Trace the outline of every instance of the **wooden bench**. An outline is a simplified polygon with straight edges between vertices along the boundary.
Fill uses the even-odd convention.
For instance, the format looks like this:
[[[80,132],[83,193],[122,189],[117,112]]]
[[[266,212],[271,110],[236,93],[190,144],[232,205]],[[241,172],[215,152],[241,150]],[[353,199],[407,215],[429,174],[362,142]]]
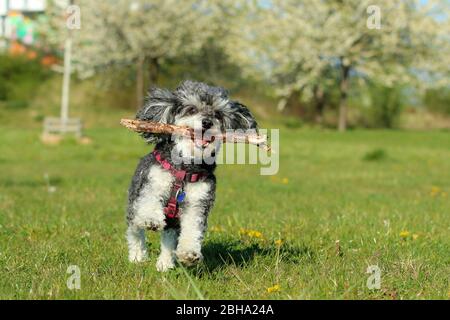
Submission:
[[[52,117],[48,117],[44,119],[44,135],[54,134],[58,134],[73,133],[78,138],[82,138],[82,133],[83,125],[81,119],[77,118],[70,118],[64,121],[60,118]]]

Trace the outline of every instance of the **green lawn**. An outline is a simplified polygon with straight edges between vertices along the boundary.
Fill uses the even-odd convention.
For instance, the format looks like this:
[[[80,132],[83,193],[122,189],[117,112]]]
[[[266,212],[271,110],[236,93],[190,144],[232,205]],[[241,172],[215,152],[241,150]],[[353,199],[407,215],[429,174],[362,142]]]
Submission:
[[[281,129],[280,173],[273,177],[259,175],[259,166],[225,165],[219,167],[217,200],[211,216],[204,247],[205,263],[192,269],[179,268],[166,274],[157,273],[154,266],[158,252],[159,242],[157,233],[149,236],[150,262],[139,265],[128,264],[126,243],[124,239],[126,191],[138,159],[150,150],[135,134],[119,128],[89,130],[86,134],[94,140],[91,145],[79,145],[70,139],[58,146],[45,146],[40,143],[38,130],[23,131],[1,128],[0,137],[0,298],[41,299],[70,299],[74,298],[135,299],[209,298],[214,299],[402,299],[449,298],[450,250],[450,132],[356,131],[340,134],[335,132]],[[366,286],[369,265],[378,265],[381,270],[381,290],[369,290]],[[66,285],[69,265],[78,265],[81,271],[81,290],[69,290]]]

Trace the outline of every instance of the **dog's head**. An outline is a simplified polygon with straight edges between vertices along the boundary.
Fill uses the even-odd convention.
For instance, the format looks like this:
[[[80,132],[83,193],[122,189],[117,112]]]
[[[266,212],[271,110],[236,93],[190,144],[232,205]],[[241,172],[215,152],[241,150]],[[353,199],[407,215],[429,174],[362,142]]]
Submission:
[[[193,154],[192,151],[201,151],[201,154],[214,154],[220,147],[221,141],[208,139],[211,133],[218,132],[224,132],[227,130],[239,130],[257,129],[257,124],[255,119],[246,106],[236,101],[229,100],[228,93],[224,88],[210,86],[203,83],[191,81],[184,81],[179,87],[172,92],[165,89],[154,88],[149,91],[144,107],[138,112],[136,118],[142,120],[149,120],[163,123],[187,126],[193,128],[196,132],[205,133],[204,139],[193,141],[183,137],[178,137],[174,139],[176,148],[179,156],[186,157]],[[144,133],[143,136],[149,143],[157,143],[168,137],[158,134]]]

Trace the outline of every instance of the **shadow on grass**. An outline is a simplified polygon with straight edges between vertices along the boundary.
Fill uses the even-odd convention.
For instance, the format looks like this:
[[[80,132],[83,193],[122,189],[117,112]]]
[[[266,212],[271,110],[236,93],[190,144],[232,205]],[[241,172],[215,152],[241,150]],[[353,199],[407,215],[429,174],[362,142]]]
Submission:
[[[201,276],[202,271],[206,271],[212,273],[225,266],[233,265],[240,268],[245,268],[252,263],[255,258],[259,257],[272,260],[276,258],[279,250],[279,258],[285,263],[297,264],[302,260],[313,260],[315,255],[313,251],[308,246],[298,246],[286,244],[279,248],[273,245],[266,245],[258,243],[247,243],[236,240],[225,239],[209,241],[205,244],[202,251],[204,256],[204,260],[201,268],[197,269],[197,276]]]

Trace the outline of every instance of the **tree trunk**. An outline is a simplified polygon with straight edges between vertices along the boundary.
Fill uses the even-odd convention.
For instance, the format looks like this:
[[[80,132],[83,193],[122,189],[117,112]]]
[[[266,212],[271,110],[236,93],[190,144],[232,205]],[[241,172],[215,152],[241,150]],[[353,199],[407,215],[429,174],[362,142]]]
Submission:
[[[144,55],[140,55],[138,59],[136,66],[136,89],[137,107],[138,109],[142,107],[144,102],[144,71],[145,59]]]
[[[314,109],[315,114],[314,116],[316,123],[321,124],[322,124],[323,120],[323,116],[325,105],[326,98],[325,97],[325,93],[321,85],[316,85],[313,90],[314,94],[315,110]]]
[[[341,72],[340,93],[339,116],[339,120],[338,129],[341,133],[342,132],[346,131],[347,125],[347,100],[349,84],[349,75],[350,67],[345,65],[341,64]]]
[[[300,117],[304,117],[306,113],[305,109],[301,102],[300,103],[301,90],[296,90],[292,91],[287,100],[286,105],[286,111],[291,114],[294,114]]]
[[[149,64],[149,85],[150,87],[158,85],[157,84],[157,83],[159,76],[160,67],[159,63],[158,58],[151,58],[148,60]]]

